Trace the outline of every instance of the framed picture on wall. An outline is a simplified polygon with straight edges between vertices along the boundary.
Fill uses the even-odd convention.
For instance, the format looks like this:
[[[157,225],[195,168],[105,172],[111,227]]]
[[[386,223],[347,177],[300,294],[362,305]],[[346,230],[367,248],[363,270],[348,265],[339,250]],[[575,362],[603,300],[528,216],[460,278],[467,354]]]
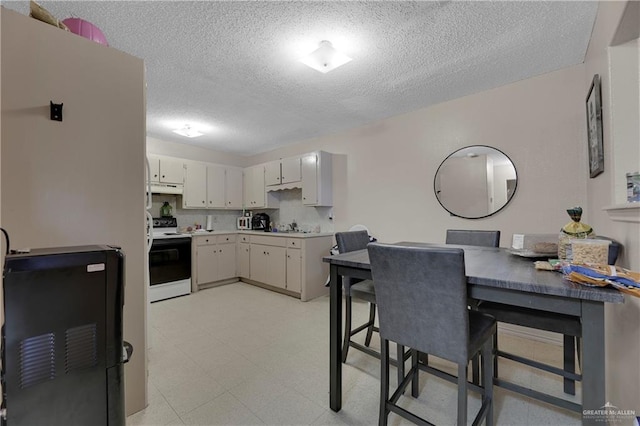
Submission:
[[[593,178],[604,171],[603,134],[600,79],[598,73],[594,77],[586,99],[587,126],[588,136],[589,168],[590,177]]]

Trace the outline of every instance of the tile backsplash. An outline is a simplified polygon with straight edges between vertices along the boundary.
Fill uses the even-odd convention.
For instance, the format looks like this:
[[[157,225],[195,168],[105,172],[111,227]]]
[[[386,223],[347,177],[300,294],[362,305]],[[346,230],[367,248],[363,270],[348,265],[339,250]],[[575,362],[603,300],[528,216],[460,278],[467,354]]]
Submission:
[[[318,229],[322,232],[334,232],[333,223],[330,217],[332,213],[332,207],[311,207],[302,205],[301,189],[281,190],[277,194],[280,200],[280,209],[253,210],[251,213],[266,212],[275,226],[282,224],[290,224],[295,220],[300,230],[312,232]],[[204,228],[206,224],[206,219],[209,214],[214,217],[213,230],[229,231],[236,229],[236,218],[242,215],[242,210],[217,210],[195,209],[181,209],[182,200],[180,195],[160,194],[154,194],[152,198],[152,207],[150,211],[153,217],[160,217],[160,208],[166,200],[172,207],[172,212],[177,221],[179,227],[193,226],[199,223]]]

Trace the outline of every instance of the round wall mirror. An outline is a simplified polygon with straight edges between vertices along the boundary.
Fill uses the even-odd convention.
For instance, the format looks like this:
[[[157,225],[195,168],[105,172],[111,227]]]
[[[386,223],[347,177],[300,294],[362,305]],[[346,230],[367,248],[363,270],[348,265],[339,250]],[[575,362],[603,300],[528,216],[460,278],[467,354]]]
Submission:
[[[483,218],[494,214],[505,207],[515,194],[517,183],[517,173],[514,165],[510,158],[502,152],[492,147],[480,145],[475,145],[460,149],[452,153],[442,162],[437,171],[434,180],[434,189],[437,200],[448,212],[455,216],[471,219]]]

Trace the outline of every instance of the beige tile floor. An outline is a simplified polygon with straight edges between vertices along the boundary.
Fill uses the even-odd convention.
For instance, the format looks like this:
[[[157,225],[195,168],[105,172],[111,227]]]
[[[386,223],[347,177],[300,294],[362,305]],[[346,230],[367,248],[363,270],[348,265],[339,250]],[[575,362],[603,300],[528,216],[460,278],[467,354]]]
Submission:
[[[378,419],[379,361],[356,350],[350,350],[347,364],[343,365],[343,409],[337,414],[329,409],[328,296],[305,302],[243,283],[237,283],[201,291],[191,295],[151,304],[149,312],[149,407],[127,418],[127,425],[375,425]],[[497,425],[580,425],[579,415],[496,388],[495,419]],[[456,390],[455,385],[421,372],[421,393],[419,398],[402,397],[401,404],[438,425],[455,424]],[[505,360],[500,360],[500,375],[514,381],[563,397],[561,378]],[[501,334],[500,347],[560,366],[562,347]],[[367,306],[363,303],[355,303],[356,322],[367,317]],[[470,393],[469,417],[473,417],[480,403],[477,394]],[[410,424],[392,413],[389,420],[390,425]],[[448,369],[448,364],[442,360],[438,365]],[[574,399],[580,401],[580,386]],[[379,346],[376,335],[371,346]]]

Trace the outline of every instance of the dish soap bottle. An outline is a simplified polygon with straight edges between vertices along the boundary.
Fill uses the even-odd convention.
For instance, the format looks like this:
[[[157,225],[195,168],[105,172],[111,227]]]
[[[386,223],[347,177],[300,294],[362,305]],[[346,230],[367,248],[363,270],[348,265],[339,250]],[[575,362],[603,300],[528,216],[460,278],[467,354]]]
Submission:
[[[161,207],[160,210],[161,217],[172,217],[172,207],[169,203],[168,201],[165,201]]]

